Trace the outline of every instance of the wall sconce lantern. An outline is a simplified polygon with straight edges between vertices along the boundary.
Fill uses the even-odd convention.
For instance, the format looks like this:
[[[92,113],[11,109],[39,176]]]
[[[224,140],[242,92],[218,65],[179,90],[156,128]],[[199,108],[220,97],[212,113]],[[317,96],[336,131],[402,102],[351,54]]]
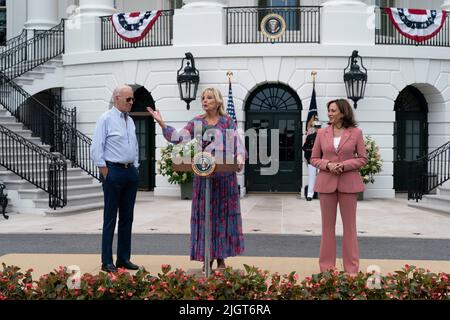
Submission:
[[[187,52],[182,60],[181,66],[177,73],[177,81],[179,88],[180,96],[181,100],[185,101],[187,105],[187,110],[191,109],[189,105],[191,101],[195,100],[198,88],[199,80],[199,71],[195,67],[195,63],[193,55],[189,52]],[[185,64],[184,70],[182,69]]]
[[[364,96],[367,80],[367,70],[363,64],[362,57],[358,55],[358,51],[354,50],[351,56],[348,61],[349,61],[347,66],[344,70],[344,81],[348,98],[354,101],[354,109],[357,109],[357,100],[364,98]],[[359,58],[363,71],[361,71],[357,58]]]

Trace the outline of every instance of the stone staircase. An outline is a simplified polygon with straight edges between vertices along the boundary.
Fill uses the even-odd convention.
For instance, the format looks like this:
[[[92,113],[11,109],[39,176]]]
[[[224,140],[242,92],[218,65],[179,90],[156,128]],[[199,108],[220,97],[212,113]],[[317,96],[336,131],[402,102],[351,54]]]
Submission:
[[[70,162],[68,162],[67,175],[67,205],[63,208],[58,208],[54,210],[48,207],[48,194],[0,165],[0,181],[5,184],[8,194],[9,204],[7,210],[10,213],[30,213],[55,214],[68,214],[99,209],[103,207],[103,194],[101,184],[95,179],[79,168],[72,168]],[[17,122],[15,118],[6,110],[0,105],[0,124],[6,127],[30,141],[49,151],[51,146],[41,144],[40,139],[35,137],[31,137],[31,131],[24,129],[22,124]],[[38,161],[34,160],[30,160],[31,165],[27,171],[36,175],[40,174],[46,177],[46,168],[40,165]],[[6,156],[12,160],[16,159],[21,162],[24,155],[22,152],[13,150],[1,143],[0,148],[6,149]]]
[[[437,188],[437,192],[433,195],[429,194],[430,195],[424,195],[422,201],[417,202],[413,201],[408,201],[408,206],[416,208],[438,212],[443,213],[450,214],[450,187],[448,184],[444,184],[444,186]]]
[[[63,61],[62,56],[58,56],[40,65],[18,77],[14,79],[14,82],[31,95],[33,95],[49,88],[63,87],[64,80],[63,73]],[[9,75],[10,72],[14,71],[14,68],[20,68],[20,65],[19,65],[6,71],[5,74]]]

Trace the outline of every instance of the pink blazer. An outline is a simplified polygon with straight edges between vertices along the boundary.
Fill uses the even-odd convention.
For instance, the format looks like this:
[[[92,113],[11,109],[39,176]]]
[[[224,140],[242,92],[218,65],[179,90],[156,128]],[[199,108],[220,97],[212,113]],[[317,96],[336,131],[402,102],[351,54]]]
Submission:
[[[329,126],[318,130],[316,139],[313,148],[310,162],[315,167],[320,169],[315,184],[314,191],[321,193],[332,193],[336,191],[347,193],[355,193],[364,191],[364,185],[358,169],[367,163],[366,149],[363,137],[362,130],[358,128],[348,128],[343,131],[337,152],[333,145],[333,131],[332,126]],[[334,162],[342,162],[344,166],[344,171],[339,176],[328,171],[326,167],[329,161]]]

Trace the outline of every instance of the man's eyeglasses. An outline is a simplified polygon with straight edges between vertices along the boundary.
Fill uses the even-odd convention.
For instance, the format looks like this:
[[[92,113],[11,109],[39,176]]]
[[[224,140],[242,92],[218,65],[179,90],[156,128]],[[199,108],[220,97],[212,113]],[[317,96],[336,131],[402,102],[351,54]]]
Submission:
[[[127,99],[126,97],[126,102],[130,102],[133,101],[133,102],[136,100],[132,97],[128,97]]]

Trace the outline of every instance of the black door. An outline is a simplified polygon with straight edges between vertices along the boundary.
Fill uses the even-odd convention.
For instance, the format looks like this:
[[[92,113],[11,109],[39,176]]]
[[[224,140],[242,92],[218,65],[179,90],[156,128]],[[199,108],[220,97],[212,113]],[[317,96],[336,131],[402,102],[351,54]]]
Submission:
[[[154,171],[155,173],[154,139],[154,127],[153,122],[151,117],[147,116],[143,116],[135,115],[131,114],[135,123],[136,129],[136,134],[138,142],[139,150],[139,181],[138,190],[153,190],[155,185],[155,178]]]
[[[135,123],[137,137],[139,149],[139,161],[140,165],[139,170],[139,181],[138,190],[153,190],[155,186],[155,127],[154,120],[147,111],[146,107],[150,106],[154,108],[155,104],[154,100],[149,91],[145,87],[141,86],[133,85],[135,100],[130,115],[132,116]]]
[[[395,103],[396,117],[396,121],[394,125],[394,188],[396,192],[406,192],[408,189],[408,183],[410,171],[410,164],[419,157],[427,154],[428,147],[427,112],[427,104],[425,99],[419,90],[412,86],[408,86],[400,93]]]
[[[278,84],[266,84],[256,89],[249,97],[246,104],[246,133],[254,129],[258,137],[257,142],[246,138],[246,145],[249,155],[245,171],[247,191],[276,192],[299,192],[301,188],[301,155],[300,151],[301,137],[301,103],[294,91],[286,86]],[[278,142],[276,146],[278,150],[271,150],[271,132],[274,128],[278,130]],[[261,169],[273,167],[276,160],[278,164],[278,169],[274,175],[263,175]],[[259,157],[260,153],[272,158],[269,163]],[[261,139],[266,140],[266,144],[261,144]]]
[[[259,157],[256,159],[255,155],[259,155],[262,147],[258,140],[246,140],[246,148],[249,153],[249,161],[248,161],[245,169],[246,185],[247,191],[271,191],[271,181],[273,177],[268,175],[261,175],[261,167],[269,167],[270,164],[260,164]],[[248,133],[248,129],[254,129],[258,137],[261,137],[262,131],[273,128],[274,119],[272,114],[266,113],[264,114],[255,114],[247,115],[246,128]],[[266,155],[271,155],[270,145],[271,147],[270,134],[267,134],[267,149],[263,148],[262,152]],[[256,146],[252,146],[251,144],[256,144]],[[256,163],[253,159],[255,156]]]

